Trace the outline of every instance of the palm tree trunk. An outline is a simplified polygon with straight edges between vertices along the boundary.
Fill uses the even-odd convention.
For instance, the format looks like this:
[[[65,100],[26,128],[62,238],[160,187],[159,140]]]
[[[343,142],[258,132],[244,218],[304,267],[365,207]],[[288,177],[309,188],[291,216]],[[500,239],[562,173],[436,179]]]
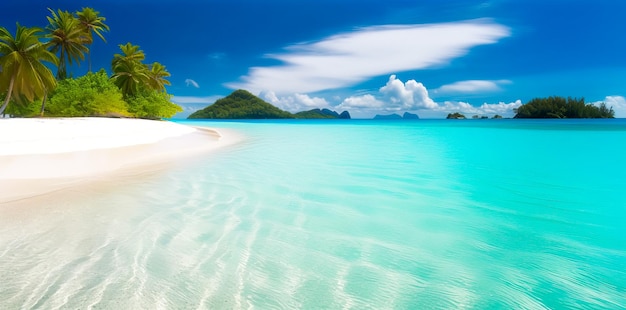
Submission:
[[[13,75],[10,81],[7,97],[6,98],[1,108],[0,106],[0,114],[4,114],[4,112],[7,107],[11,97],[15,80],[15,75]]]
[[[88,63],[88,69],[89,71],[87,72],[92,72],[91,54],[90,49],[89,48],[87,51]]]
[[[66,71],[65,54],[63,49],[60,50],[59,65],[57,69],[57,79],[62,80],[66,78]]]
[[[40,111],[40,117],[43,117],[44,115],[44,110],[46,102],[47,96],[47,89],[44,88],[44,96],[42,100],[42,103]]]

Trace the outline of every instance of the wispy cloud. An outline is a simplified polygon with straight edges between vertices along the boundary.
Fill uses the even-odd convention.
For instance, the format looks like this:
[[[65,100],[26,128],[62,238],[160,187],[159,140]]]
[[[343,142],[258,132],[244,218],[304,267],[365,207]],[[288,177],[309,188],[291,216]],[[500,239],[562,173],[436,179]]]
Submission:
[[[208,55],[208,58],[215,61],[218,61],[226,57],[226,53],[216,52]]]
[[[306,93],[351,86],[372,77],[392,73],[431,67],[448,63],[452,59],[465,55],[474,46],[494,43],[501,39],[510,35],[510,30],[506,27],[486,19],[434,24],[374,26],[358,29],[352,32],[335,35],[315,42],[292,45],[286,48],[286,53],[265,55],[269,58],[283,61],[283,65],[267,67],[254,67],[238,82],[228,83],[227,87],[248,89],[253,92],[272,91],[278,94],[295,93]]]
[[[465,81],[460,81],[445,85],[433,90],[433,93],[438,94],[470,94],[475,93],[496,92],[502,90],[501,85],[507,84],[511,84],[511,81],[507,80],[467,80]]]
[[[186,86],[191,86],[197,88],[199,88],[200,87],[198,83],[195,81],[191,79],[186,79],[185,82]]]
[[[221,98],[223,96],[209,96],[205,97],[191,96],[173,96],[172,98],[172,102],[179,104],[197,103],[202,104],[207,104],[214,103],[216,100]]]

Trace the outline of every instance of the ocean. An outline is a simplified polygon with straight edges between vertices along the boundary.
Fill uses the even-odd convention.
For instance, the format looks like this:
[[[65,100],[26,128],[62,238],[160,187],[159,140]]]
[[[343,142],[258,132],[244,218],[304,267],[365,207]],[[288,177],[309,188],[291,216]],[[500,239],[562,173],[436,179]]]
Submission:
[[[341,120],[230,121],[177,121],[183,124],[233,129],[245,137],[243,142],[206,155],[188,159],[168,169],[115,180],[97,181],[97,185],[69,191],[64,199],[51,199],[20,212],[6,213],[0,220],[0,309],[87,309],[348,309],[626,309],[626,120],[504,120],[428,120],[404,121]]]

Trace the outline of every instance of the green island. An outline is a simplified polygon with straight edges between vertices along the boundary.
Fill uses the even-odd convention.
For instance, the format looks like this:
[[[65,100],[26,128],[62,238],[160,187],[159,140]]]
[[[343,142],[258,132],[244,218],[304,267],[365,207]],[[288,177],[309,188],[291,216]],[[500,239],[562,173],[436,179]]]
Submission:
[[[569,97],[567,98],[555,96],[545,98],[536,98],[531,100],[527,103],[514,110],[516,114],[513,118],[614,118],[615,113],[612,107],[608,108],[605,103],[601,103],[598,107],[592,104],[585,104],[584,98],[577,99]]]
[[[280,109],[245,90],[240,89],[233,92],[226,97],[220,99],[208,106],[191,114],[187,119],[350,119],[350,115],[346,110],[339,115],[337,112],[326,109],[316,109],[300,112],[294,114]]]
[[[92,8],[87,7],[73,13],[66,11],[49,9],[48,24],[45,29],[37,27],[27,27],[17,24],[15,36],[5,28],[0,26],[0,95],[5,98],[0,108],[0,114],[23,117],[43,116],[62,117],[89,116],[132,117],[155,119],[171,117],[178,112],[183,111],[181,107],[171,102],[171,95],[166,92],[165,85],[171,85],[167,79],[170,75],[165,66],[156,61],[150,64],[144,63],[145,55],[139,46],[129,43],[119,46],[122,52],[113,56],[110,77],[103,68],[95,73],[91,71],[91,46],[96,35],[106,43],[103,33],[111,30],[105,23],[106,19]],[[89,68],[87,75],[79,77],[68,77],[67,67],[74,64],[79,65],[87,57]],[[52,72],[51,67],[56,67],[56,78]]]

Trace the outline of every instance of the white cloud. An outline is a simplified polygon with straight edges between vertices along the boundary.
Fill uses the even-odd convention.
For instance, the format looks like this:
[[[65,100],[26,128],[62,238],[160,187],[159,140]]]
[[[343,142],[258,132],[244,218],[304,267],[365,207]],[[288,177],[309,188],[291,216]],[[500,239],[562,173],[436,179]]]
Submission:
[[[470,93],[476,93],[495,92],[501,90],[501,85],[505,84],[509,84],[512,82],[508,80],[469,80],[465,81],[460,81],[445,85],[433,90],[433,93],[442,94],[452,94],[459,93],[463,94]]]
[[[297,93],[289,96],[284,96],[278,97],[275,92],[269,91],[259,93],[260,98],[284,110],[292,112],[297,112],[314,109],[315,108],[330,108],[329,104],[324,98],[316,97],[311,97],[305,94],[301,94]]]
[[[405,83],[398,79],[397,79],[395,75],[391,75],[386,85],[380,88],[380,92],[387,100],[392,105],[388,105],[388,108],[400,110],[413,110],[421,108],[434,108],[438,105],[429,97],[428,91],[424,85],[413,80],[410,80]]]
[[[199,88],[199,84],[195,81],[191,79],[187,79],[185,80],[186,86],[190,87],[188,86],[191,86],[197,88]]]
[[[517,108],[522,105],[521,100],[517,100],[514,102],[509,103],[501,102],[494,104],[484,103],[480,106],[474,106],[466,102],[446,101],[438,106],[435,110],[447,113],[459,112],[461,113],[477,115],[487,115],[492,116],[496,114],[506,117],[510,117],[514,116],[513,109]]]
[[[593,104],[597,106],[604,102],[608,108],[612,107],[615,112],[615,117],[618,118],[626,118],[626,99],[622,96],[606,96],[604,100],[595,102]]]
[[[248,75],[243,77],[241,81],[227,84],[228,87],[248,89],[254,93],[270,90],[280,94],[295,93],[305,93],[351,86],[372,77],[390,73],[426,68],[448,63],[451,59],[465,55],[474,46],[493,43],[502,38],[510,35],[510,30],[504,26],[485,19],[458,22],[433,24],[375,26],[358,29],[352,32],[331,36],[316,42],[298,44],[287,47],[285,53],[265,56],[284,62],[279,66],[251,68]]]
[[[369,109],[375,109],[381,111],[411,111],[419,109],[429,109],[436,108],[437,104],[428,96],[428,91],[424,85],[413,80],[410,80],[405,83],[395,77],[397,75],[391,75],[386,85],[379,89],[380,99],[370,94],[358,96],[353,96],[345,99],[338,107],[342,109],[356,108]]]
[[[384,108],[385,103],[377,99],[371,94],[367,94],[360,96],[352,96],[345,99],[343,101],[337,108],[344,110],[351,109],[375,109],[379,110]]]
[[[446,101],[442,103],[438,103],[431,99],[427,88],[421,83],[411,80],[404,83],[394,75],[391,75],[386,85],[380,88],[378,93],[353,96],[344,99],[342,103],[335,108],[345,110],[349,110],[353,116],[369,118],[375,114],[383,114],[393,112],[399,113],[408,111],[417,112],[420,116],[429,117],[445,117],[447,113],[458,112],[470,115],[481,115],[492,116],[496,114],[506,117],[510,117],[514,116],[513,110],[522,104],[520,100],[509,103],[501,102],[493,104],[484,103],[478,107],[466,102],[456,101]]]

